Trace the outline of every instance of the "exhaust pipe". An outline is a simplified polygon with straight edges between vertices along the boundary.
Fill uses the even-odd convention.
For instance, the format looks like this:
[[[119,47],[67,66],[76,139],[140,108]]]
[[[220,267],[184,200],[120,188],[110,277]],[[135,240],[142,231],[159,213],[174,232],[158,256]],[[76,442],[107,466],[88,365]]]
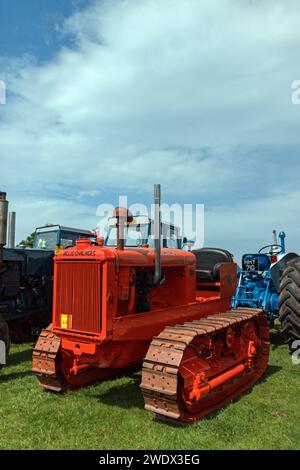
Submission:
[[[277,245],[278,243],[277,236],[277,232],[275,228],[273,231],[273,237],[274,245]]]
[[[6,193],[4,192],[0,192],[0,264],[3,263],[3,248],[6,244],[7,238],[7,226],[8,206],[8,202],[6,198]]]
[[[161,273],[161,188],[160,184],[155,184],[154,187],[154,227],[155,249],[155,265],[154,284],[156,285],[160,283],[162,278]]]
[[[282,249],[281,254],[285,254],[286,253],[285,242],[286,235],[285,232],[281,231],[279,234],[280,241],[281,247]]]
[[[16,220],[16,212],[9,212],[8,217],[8,242],[7,244],[8,248],[15,248],[15,240]]]

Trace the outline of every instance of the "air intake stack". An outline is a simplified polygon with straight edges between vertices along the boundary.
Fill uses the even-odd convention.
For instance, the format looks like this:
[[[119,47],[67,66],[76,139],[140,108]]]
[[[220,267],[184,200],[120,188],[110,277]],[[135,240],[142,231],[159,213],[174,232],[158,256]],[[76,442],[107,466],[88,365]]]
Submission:
[[[0,192],[0,265],[3,261],[3,248],[6,244],[7,240],[7,227],[8,207],[8,202],[6,198],[6,193],[4,192]]]
[[[8,248],[15,248],[15,238],[16,218],[16,212],[9,212],[8,215],[8,239],[7,244]]]

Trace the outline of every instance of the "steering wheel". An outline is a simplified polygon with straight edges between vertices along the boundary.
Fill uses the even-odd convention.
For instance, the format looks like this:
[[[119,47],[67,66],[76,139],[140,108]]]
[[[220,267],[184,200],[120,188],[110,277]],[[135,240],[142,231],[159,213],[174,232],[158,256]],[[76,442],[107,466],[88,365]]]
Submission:
[[[277,244],[270,244],[272,245],[267,245],[263,247],[259,250],[259,253],[261,253],[269,255],[277,255],[282,253],[282,246]]]

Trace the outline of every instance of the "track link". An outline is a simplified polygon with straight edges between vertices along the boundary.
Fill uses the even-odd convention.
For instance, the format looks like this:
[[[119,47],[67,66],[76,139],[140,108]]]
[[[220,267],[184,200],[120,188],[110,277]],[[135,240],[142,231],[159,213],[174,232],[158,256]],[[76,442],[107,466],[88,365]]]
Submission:
[[[223,406],[255,383],[267,368],[269,349],[269,331],[265,314],[261,309],[237,308],[221,314],[213,314],[197,321],[187,322],[183,324],[165,328],[158,336],[153,338],[143,364],[141,387],[144,398],[146,409],[154,412],[159,419],[178,422],[190,422],[198,419],[216,409]],[[220,377],[221,373],[227,379],[221,382]]]
[[[59,358],[58,356],[61,342],[60,338],[51,331],[51,326],[46,329],[42,330],[33,351],[33,363],[32,370],[37,376],[40,386],[46,389],[56,392],[62,392],[64,389],[64,382],[58,371]]]
[[[52,392],[63,392],[69,390],[74,390],[86,385],[114,377],[119,373],[112,369],[103,369],[96,367],[88,367],[82,372],[78,374],[72,374],[71,369],[74,362],[74,357],[69,353],[65,351],[61,348],[61,338],[52,332],[51,324],[47,329],[41,331],[38,339],[33,351],[33,360],[32,371],[36,376],[41,387]]]

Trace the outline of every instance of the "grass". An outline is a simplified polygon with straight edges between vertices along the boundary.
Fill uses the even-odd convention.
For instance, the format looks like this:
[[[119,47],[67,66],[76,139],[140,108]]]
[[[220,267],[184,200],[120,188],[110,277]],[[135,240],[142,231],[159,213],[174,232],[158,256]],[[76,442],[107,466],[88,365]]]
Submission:
[[[272,346],[268,370],[263,379],[253,389],[225,408],[187,427],[175,427],[154,421],[152,413],[143,410],[143,402],[139,388],[140,374],[136,373],[63,395],[52,394],[39,388],[36,379],[31,373],[32,344],[13,345],[8,365],[0,374],[0,449],[99,449],[103,450],[122,449],[202,450],[207,449],[300,449],[300,365],[293,365],[287,347],[278,342],[278,336],[274,335],[275,342]]]

